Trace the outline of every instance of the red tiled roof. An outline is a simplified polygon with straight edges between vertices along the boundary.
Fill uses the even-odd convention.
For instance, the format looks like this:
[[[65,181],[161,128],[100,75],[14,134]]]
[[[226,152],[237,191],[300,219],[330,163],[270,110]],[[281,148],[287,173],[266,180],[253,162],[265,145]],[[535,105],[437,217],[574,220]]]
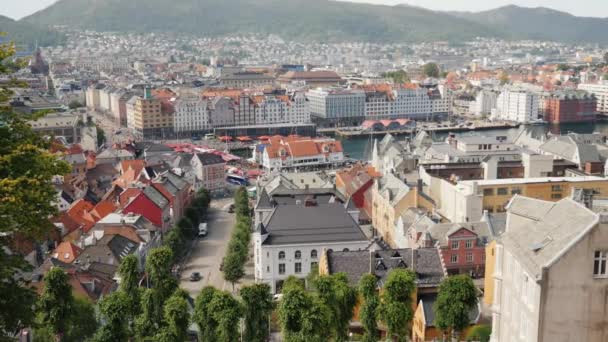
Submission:
[[[137,188],[126,188],[119,196],[119,200],[120,206],[124,208],[131,200],[139,195],[142,191],[141,189]]]
[[[108,200],[103,200],[97,204],[91,212],[92,215],[98,220],[100,220],[116,210],[117,206],[112,201]]]
[[[82,249],[70,242],[61,242],[53,252],[53,257],[65,263],[71,263],[79,256],[82,251]]]

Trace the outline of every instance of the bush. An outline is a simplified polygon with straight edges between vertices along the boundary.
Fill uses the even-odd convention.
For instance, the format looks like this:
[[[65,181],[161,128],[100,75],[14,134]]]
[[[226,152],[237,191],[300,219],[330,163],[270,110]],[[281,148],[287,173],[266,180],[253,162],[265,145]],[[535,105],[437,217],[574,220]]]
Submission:
[[[467,341],[471,341],[488,342],[490,339],[491,331],[491,327],[488,325],[476,325],[469,331],[466,337]]]

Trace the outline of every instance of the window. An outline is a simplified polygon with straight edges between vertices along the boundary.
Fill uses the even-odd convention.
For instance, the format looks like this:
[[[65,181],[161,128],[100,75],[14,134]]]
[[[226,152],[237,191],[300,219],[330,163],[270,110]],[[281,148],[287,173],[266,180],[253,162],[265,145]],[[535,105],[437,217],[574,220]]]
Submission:
[[[270,268],[271,267],[267,266],[266,271],[269,272],[270,272]]]
[[[453,263],[453,264],[458,262],[458,255],[456,254],[452,254],[451,257],[451,263]]]
[[[497,191],[497,195],[508,195],[508,189],[506,188],[498,188]]]
[[[295,273],[301,273],[302,271],[302,264],[300,262],[296,262],[295,265]]]
[[[317,258],[317,250],[315,250],[313,249],[310,254],[310,257],[313,258]]]
[[[562,197],[562,195],[558,193],[554,193],[556,194],[552,194],[551,197],[553,199],[561,199]]]
[[[311,262],[310,266],[311,268],[311,270],[318,266],[318,263],[316,262]]]
[[[451,244],[451,248],[454,249],[458,249],[459,247],[459,241],[452,241]]]
[[[466,254],[466,259],[467,263],[473,263],[473,253],[470,253],[470,252]]]
[[[285,253],[284,251],[280,251],[278,255],[278,257],[280,260],[285,259]]]
[[[279,274],[285,274],[285,264],[279,264]]]
[[[473,240],[467,240],[465,243],[465,248],[469,249],[473,247]]]
[[[607,278],[608,274],[606,268],[606,264],[608,257],[608,252],[606,251],[595,251],[594,258],[594,267],[593,271],[594,277],[603,278]]]
[[[349,249],[348,248],[344,248],[343,251],[344,252],[349,252]]]
[[[295,253],[294,257],[296,258],[294,259],[301,259],[301,251],[297,250]]]
[[[522,192],[521,188],[513,188],[512,187],[511,192],[512,195],[521,194]]]
[[[494,189],[492,188],[488,188],[490,189],[483,189],[483,195],[486,196],[493,196],[494,194]]]
[[[561,192],[562,190],[561,185],[552,185],[551,187],[551,191],[556,192]]]

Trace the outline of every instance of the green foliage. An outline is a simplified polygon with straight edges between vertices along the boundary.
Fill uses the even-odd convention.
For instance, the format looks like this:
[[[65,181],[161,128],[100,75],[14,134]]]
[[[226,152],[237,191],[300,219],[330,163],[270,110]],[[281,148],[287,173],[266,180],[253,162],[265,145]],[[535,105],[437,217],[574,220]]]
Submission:
[[[133,255],[128,255],[122,259],[118,269],[118,274],[121,280],[119,288],[119,291],[123,292],[127,295],[129,307],[125,314],[132,331],[133,329],[133,325],[137,316],[141,313],[141,308],[140,303],[142,290],[139,287],[139,282],[140,276],[138,266],[138,259]]]
[[[35,118],[15,114],[7,103],[12,94],[10,87],[19,87],[24,85],[14,80],[10,80],[0,87],[0,161],[0,235],[17,235],[22,238],[31,239],[43,239],[56,229],[48,218],[56,214],[56,208],[53,204],[56,194],[52,180],[54,176],[69,173],[69,166],[48,152],[49,143],[33,130],[26,120]],[[0,241],[0,340],[21,328],[33,325],[35,316],[33,309],[36,299],[35,292],[23,283],[21,274],[31,271],[31,266],[20,256],[8,252],[8,239],[3,237]],[[15,44],[0,44],[0,75],[4,75],[11,70],[11,63],[7,63],[15,53]],[[0,20],[0,28],[11,30],[10,25],[2,24],[3,16]],[[53,314],[48,311],[45,315]]]
[[[219,291],[213,287],[207,286],[201,290],[195,301],[194,315],[193,315],[192,319],[198,326],[200,332],[199,340],[213,342],[217,341],[216,331],[218,324],[213,315],[210,306],[212,300]]]
[[[565,64],[561,63],[563,64],[558,64],[557,69],[559,71],[567,71],[571,69],[571,66],[567,64]]]
[[[403,269],[393,269],[389,274],[385,283],[382,294],[379,309],[379,317],[383,321],[387,328],[387,335],[391,337],[396,336],[398,341],[405,341],[408,335],[408,330],[413,317],[412,302],[412,295],[416,289],[415,280],[415,275],[412,271]]]
[[[425,76],[429,77],[438,78],[440,75],[440,70],[437,64],[433,63],[428,63],[423,66],[423,72]]]
[[[103,299],[100,303],[99,306],[100,313],[106,324],[95,334],[94,341],[96,342],[127,341],[129,336],[127,324],[129,322],[125,319],[125,315],[131,308],[131,298],[123,291],[116,291]]]
[[[170,230],[164,237],[163,242],[164,246],[168,247],[173,253],[173,255],[177,260],[184,249],[185,242],[180,231],[179,225]]]
[[[377,322],[378,318],[378,310],[380,303],[380,299],[378,293],[376,276],[372,274],[366,274],[359,280],[359,292],[363,300],[359,314],[360,321],[365,331],[362,341],[367,342],[377,342],[379,339],[379,335]]]
[[[187,217],[191,222],[193,226],[197,226],[199,223],[200,215],[198,211],[193,207],[187,207],[185,211],[185,217]]]
[[[74,298],[72,294],[72,289],[69,283],[69,277],[61,268],[53,268],[44,276],[44,287],[43,292],[38,302],[38,310],[40,317],[40,324],[49,326],[52,332],[58,335],[62,335],[67,332],[70,322],[71,314],[74,304]]]
[[[240,187],[235,194],[235,210],[237,217],[236,224],[228,246],[227,253],[223,260],[223,267],[224,279],[232,283],[233,287],[236,282],[244,276],[244,266],[248,257],[249,244],[251,239],[251,231],[250,233],[251,222],[248,193],[244,187]]]
[[[83,107],[83,104],[81,103],[77,100],[72,100],[68,105],[69,108],[73,110],[78,108]]]
[[[36,43],[42,46],[49,46],[64,43],[66,38],[65,35],[55,30],[48,28],[42,27],[35,23],[32,24],[21,21],[16,21],[10,18],[0,15],[0,28],[7,33],[9,39],[16,42],[20,45],[24,45],[34,49]]]
[[[164,322],[167,326],[167,332],[173,337],[173,341],[186,341],[187,333],[190,319],[188,309],[188,304],[186,300],[180,292],[176,291],[166,302],[164,308]]]
[[[604,80],[608,80],[608,74],[604,74],[602,78]]]
[[[435,315],[435,326],[443,331],[450,332],[460,332],[470,325],[469,313],[477,304],[477,290],[471,278],[466,275],[458,275],[445,278],[440,285],[437,299],[434,305]]]
[[[97,140],[97,146],[101,146],[106,142],[106,138],[105,131],[101,128],[98,126],[96,126]]]
[[[330,322],[331,331],[335,341],[340,342],[348,340],[348,331],[349,323],[353,316],[353,311],[357,301],[357,291],[348,285],[348,279],[345,273],[337,273],[330,276],[324,275],[319,276],[314,283],[318,296],[322,303],[330,309],[332,318]]]
[[[395,84],[401,84],[406,83],[410,81],[410,79],[408,75],[404,70],[400,69],[399,70],[386,72],[381,75],[382,77],[391,79]]]
[[[83,341],[94,335],[97,329],[97,321],[94,306],[86,299],[76,297],[74,300],[71,312],[70,322],[67,334],[63,341],[68,342],[76,342]]]
[[[212,315],[214,320],[218,323],[216,331],[218,342],[231,342],[239,340],[239,325],[238,323],[242,316],[242,308],[240,303],[230,293],[222,291],[218,291],[214,295],[209,305],[209,309]]]
[[[273,309],[273,298],[270,286],[264,283],[260,283],[244,287],[239,291],[243,302],[243,315],[245,327],[244,334],[244,340],[254,342],[264,342],[268,340],[269,336],[269,317]]]
[[[608,52],[606,52],[605,54],[604,52],[603,59],[605,64],[608,64]]]
[[[470,329],[466,337],[467,341],[489,342],[491,335],[491,330],[492,332],[491,326],[487,325],[476,325]]]

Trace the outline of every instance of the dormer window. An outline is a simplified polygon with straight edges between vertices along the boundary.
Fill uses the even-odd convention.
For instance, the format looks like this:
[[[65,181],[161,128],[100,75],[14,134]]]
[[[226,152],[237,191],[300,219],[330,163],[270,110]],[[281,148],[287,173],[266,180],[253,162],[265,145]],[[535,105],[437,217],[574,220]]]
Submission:
[[[383,261],[384,260],[378,260],[376,263],[376,268],[374,269],[379,270],[387,270],[387,268]]]
[[[278,257],[280,260],[285,259],[285,253],[284,251],[280,251],[278,254]]]

